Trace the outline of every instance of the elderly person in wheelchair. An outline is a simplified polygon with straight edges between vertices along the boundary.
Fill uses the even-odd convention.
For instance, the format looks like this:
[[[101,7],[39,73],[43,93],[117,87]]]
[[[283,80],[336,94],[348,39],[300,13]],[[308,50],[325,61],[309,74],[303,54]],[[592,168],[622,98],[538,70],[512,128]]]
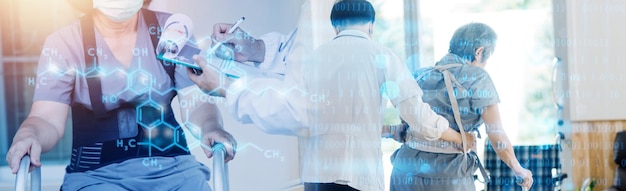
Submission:
[[[20,159],[29,154],[31,168],[41,166],[40,155],[52,149],[65,134],[66,121],[71,109],[73,128],[73,141],[71,157],[61,189],[68,190],[211,190],[207,182],[210,170],[190,155],[182,127],[193,128],[191,133],[199,139],[207,157],[212,157],[212,146],[216,143],[223,143],[227,151],[226,161],[233,159],[235,140],[222,126],[221,116],[216,106],[211,103],[195,101],[193,105],[181,109],[185,125],[178,124],[170,105],[173,98],[193,102],[194,93],[202,94],[189,79],[185,68],[161,63],[157,58],[154,51],[158,42],[157,34],[152,34],[150,28],[157,26],[163,27],[170,14],[142,9],[145,0],[69,0],[72,5],[86,13],[81,19],[56,31],[47,38],[43,49],[55,49],[59,54],[41,56],[37,69],[39,79],[47,79],[46,83],[36,84],[31,112],[18,130],[8,151],[6,160],[13,173],[17,173]],[[158,161],[159,168],[144,166],[145,160]],[[148,50],[146,55],[132,54],[137,50]],[[102,99],[115,95],[116,101]]]

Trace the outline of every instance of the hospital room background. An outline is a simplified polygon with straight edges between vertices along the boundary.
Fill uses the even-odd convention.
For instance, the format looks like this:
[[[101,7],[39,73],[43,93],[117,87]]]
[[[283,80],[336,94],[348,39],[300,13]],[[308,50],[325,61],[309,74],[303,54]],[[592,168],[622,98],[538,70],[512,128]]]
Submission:
[[[621,20],[626,17],[626,1],[614,0],[370,0],[377,10],[374,40],[390,48],[403,59],[410,70],[431,66],[447,52],[449,38],[457,27],[470,22],[482,22],[492,26],[498,35],[498,47],[486,68],[493,79],[500,95],[504,127],[513,144],[521,146],[558,144],[559,173],[568,175],[558,183],[562,190],[578,190],[587,179],[596,182],[595,190],[602,190],[615,184],[615,172],[618,167],[613,160],[615,134],[625,129],[626,79],[623,72],[626,68],[622,56],[626,46],[626,23]],[[54,51],[42,51],[41,47],[46,37],[55,30],[74,21],[80,14],[69,6],[65,0],[0,0],[0,140],[0,159],[4,159],[16,130],[28,114],[32,103],[36,66],[40,54],[54,54]],[[188,15],[193,21],[196,40],[209,36],[215,23],[230,23],[245,15],[246,20],[240,27],[256,37],[269,32],[289,33],[296,27],[300,16],[309,16],[315,20],[315,32],[312,40],[319,46],[333,38],[329,18],[330,9],[335,0],[311,0],[311,7],[302,7],[304,0],[154,0],[149,9]],[[235,136],[239,145],[236,159],[228,164],[230,190],[302,190],[300,183],[299,140],[294,137],[265,134],[252,125],[243,125],[233,119],[224,107],[225,99],[207,96],[202,98],[217,103],[221,108],[225,128]],[[42,190],[58,190],[69,158],[72,137],[67,134],[54,150],[42,156]],[[0,160],[0,191],[13,189],[15,175],[11,174],[4,160]],[[390,154],[401,145],[390,139],[383,139],[386,182],[391,171]],[[195,147],[192,152],[198,160],[210,167],[213,161],[205,158],[200,148]],[[385,124],[396,124],[401,122],[390,108],[385,117]],[[528,160],[544,158],[540,153],[531,154]],[[482,154],[484,138],[479,141],[480,156]],[[477,189],[482,190],[486,186],[477,182]]]

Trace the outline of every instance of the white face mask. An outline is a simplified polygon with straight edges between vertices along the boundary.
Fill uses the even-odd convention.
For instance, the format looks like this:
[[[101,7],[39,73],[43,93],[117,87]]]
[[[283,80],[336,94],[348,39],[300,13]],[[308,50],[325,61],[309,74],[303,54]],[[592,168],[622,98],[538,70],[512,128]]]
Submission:
[[[131,18],[141,8],[143,4],[143,0],[93,0],[93,6],[105,15],[110,19],[116,22],[122,22],[127,20]]]

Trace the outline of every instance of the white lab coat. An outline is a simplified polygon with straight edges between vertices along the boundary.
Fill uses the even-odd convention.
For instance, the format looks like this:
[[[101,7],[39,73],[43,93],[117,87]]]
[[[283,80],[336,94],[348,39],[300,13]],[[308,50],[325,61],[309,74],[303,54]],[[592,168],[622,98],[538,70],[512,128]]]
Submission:
[[[308,161],[313,163],[316,156],[326,156],[333,154],[322,150],[315,149],[319,135],[310,137],[309,126],[313,124],[307,111],[312,97],[303,84],[303,73],[301,64],[305,61],[307,55],[311,54],[315,48],[331,40],[334,33],[328,20],[326,30],[319,30],[323,24],[313,22],[309,10],[309,0],[303,7],[298,28],[288,35],[282,35],[278,33],[270,33],[259,37],[265,42],[266,48],[265,61],[257,66],[268,72],[284,74],[284,78],[255,77],[244,77],[235,81],[228,89],[227,100],[229,112],[238,120],[243,123],[253,123],[264,132],[272,134],[293,135],[302,137],[305,144],[304,156],[309,156]],[[383,190],[382,171],[381,161],[362,163],[362,169],[372,173],[370,178],[357,177],[357,169],[339,172],[322,172],[305,159],[303,163],[303,181],[346,184],[354,188],[362,190]],[[436,115],[427,104],[423,104],[421,100],[421,92],[415,82],[414,86],[417,92],[414,96],[395,104],[401,105],[405,108],[415,108],[400,114],[411,126],[409,134],[432,140],[439,139],[444,130],[448,128],[448,122],[440,116]],[[361,156],[370,156],[369,152],[380,152],[380,143],[372,151],[360,150],[352,157],[340,157],[342,167],[354,167],[354,165],[346,165],[353,161],[363,160]],[[319,35],[324,32],[328,35]],[[330,15],[330,7],[327,15]],[[319,39],[329,37],[325,40]]]
[[[328,19],[313,19],[312,9],[317,10],[319,15],[329,15],[333,0],[326,0],[329,2],[316,2],[312,6],[311,1],[306,1],[301,8],[301,12],[298,27],[286,35],[275,32],[266,34],[259,38],[264,41],[266,48],[266,55],[263,63],[258,64],[258,68],[270,72],[284,75],[284,79],[276,78],[243,78],[236,81],[229,87],[227,98],[229,112],[238,120],[243,123],[253,123],[263,131],[267,133],[274,134],[306,136],[308,131],[304,127],[308,122],[305,110],[306,104],[301,99],[307,99],[308,95],[301,86],[301,77],[302,73],[300,64],[305,59],[303,54],[311,53],[315,48],[331,40],[334,35],[334,31]]]

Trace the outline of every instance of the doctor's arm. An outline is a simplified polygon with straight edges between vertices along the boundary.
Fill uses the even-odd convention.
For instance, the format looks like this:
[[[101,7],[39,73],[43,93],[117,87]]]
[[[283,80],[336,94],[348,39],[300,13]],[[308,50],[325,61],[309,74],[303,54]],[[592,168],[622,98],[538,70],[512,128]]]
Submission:
[[[276,32],[267,33],[258,38],[254,38],[240,28],[238,28],[232,33],[226,33],[233,25],[231,24],[219,23],[214,25],[212,36],[218,41],[223,42],[223,46],[227,46],[234,50],[235,55],[234,59],[239,62],[254,62],[256,67],[258,68],[276,73],[284,74],[286,69],[285,66],[285,58],[288,53],[288,45],[290,45],[294,39],[295,31],[290,34],[292,35],[286,35]],[[219,57],[223,54],[215,54]],[[222,59],[226,59],[223,56]]]
[[[40,154],[51,150],[63,136],[69,111],[69,105],[61,103],[49,101],[35,101],[32,106],[30,114],[21,125],[13,139],[13,141],[8,151],[6,160],[13,174],[17,173],[19,167],[19,163],[21,159],[25,154],[29,154],[31,158],[31,166],[41,166],[40,159]]]
[[[253,78],[249,79],[240,79],[234,83],[228,88],[229,92],[227,96],[228,108],[234,118],[243,123],[253,123],[260,129],[265,132],[270,134],[293,135],[305,135],[307,131],[303,128],[306,123],[306,94],[297,88],[289,88],[294,86],[288,85],[289,83],[278,79],[270,78]]]
[[[457,132],[449,126],[449,122],[444,118],[436,113],[431,109],[430,105],[422,101],[423,92],[408,70],[395,54],[389,52],[386,74],[387,81],[395,82],[391,84],[397,84],[397,92],[391,91],[395,88],[384,88],[386,96],[393,95],[390,100],[399,111],[401,117],[409,126],[406,133],[406,140],[398,140],[401,142],[407,141],[414,137],[419,137],[430,141],[441,140],[453,142],[458,144],[462,144],[462,140],[461,133]],[[475,139],[473,135],[465,133],[468,143],[473,143]],[[397,127],[395,131],[400,131],[405,130]],[[392,132],[392,134],[400,134],[400,132]],[[466,150],[472,148],[471,144]]]
[[[449,123],[446,119],[432,111],[429,105],[421,101],[420,96],[416,96],[405,100],[398,104],[397,107],[399,109],[401,118],[409,125],[407,132],[407,137],[418,136],[430,141],[441,139],[441,140],[453,142],[458,144],[462,144],[462,138],[460,133],[449,127]],[[469,143],[474,143],[474,136],[470,134],[466,133],[466,137]]]
[[[223,128],[222,117],[218,108],[215,104],[205,101],[194,100],[193,97],[210,96],[204,94],[200,91],[195,91],[190,89],[197,88],[196,86],[189,86],[181,91],[178,95],[179,102],[195,103],[193,104],[186,104],[186,107],[180,107],[182,120],[185,122],[186,127],[196,139],[200,139],[204,151],[207,157],[212,158],[213,154],[211,149],[215,142],[221,143],[225,146],[227,153],[226,162],[234,159],[236,145],[236,141],[232,135]],[[209,100],[207,99],[199,99],[202,100]]]
[[[200,75],[196,75],[189,71],[188,74],[190,79],[200,87],[203,91],[212,93],[212,95],[225,97],[228,104],[228,110],[237,121],[246,124],[253,123],[263,131],[270,134],[301,135],[304,133],[304,129],[300,128],[305,122],[305,117],[303,109],[306,103],[302,102],[304,94],[296,88],[285,88],[286,84],[284,81],[272,78],[242,78],[234,80],[210,68],[204,59],[197,56],[195,60],[204,72]],[[226,88],[219,88],[220,84],[224,84]],[[220,79],[225,80],[220,83]]]

